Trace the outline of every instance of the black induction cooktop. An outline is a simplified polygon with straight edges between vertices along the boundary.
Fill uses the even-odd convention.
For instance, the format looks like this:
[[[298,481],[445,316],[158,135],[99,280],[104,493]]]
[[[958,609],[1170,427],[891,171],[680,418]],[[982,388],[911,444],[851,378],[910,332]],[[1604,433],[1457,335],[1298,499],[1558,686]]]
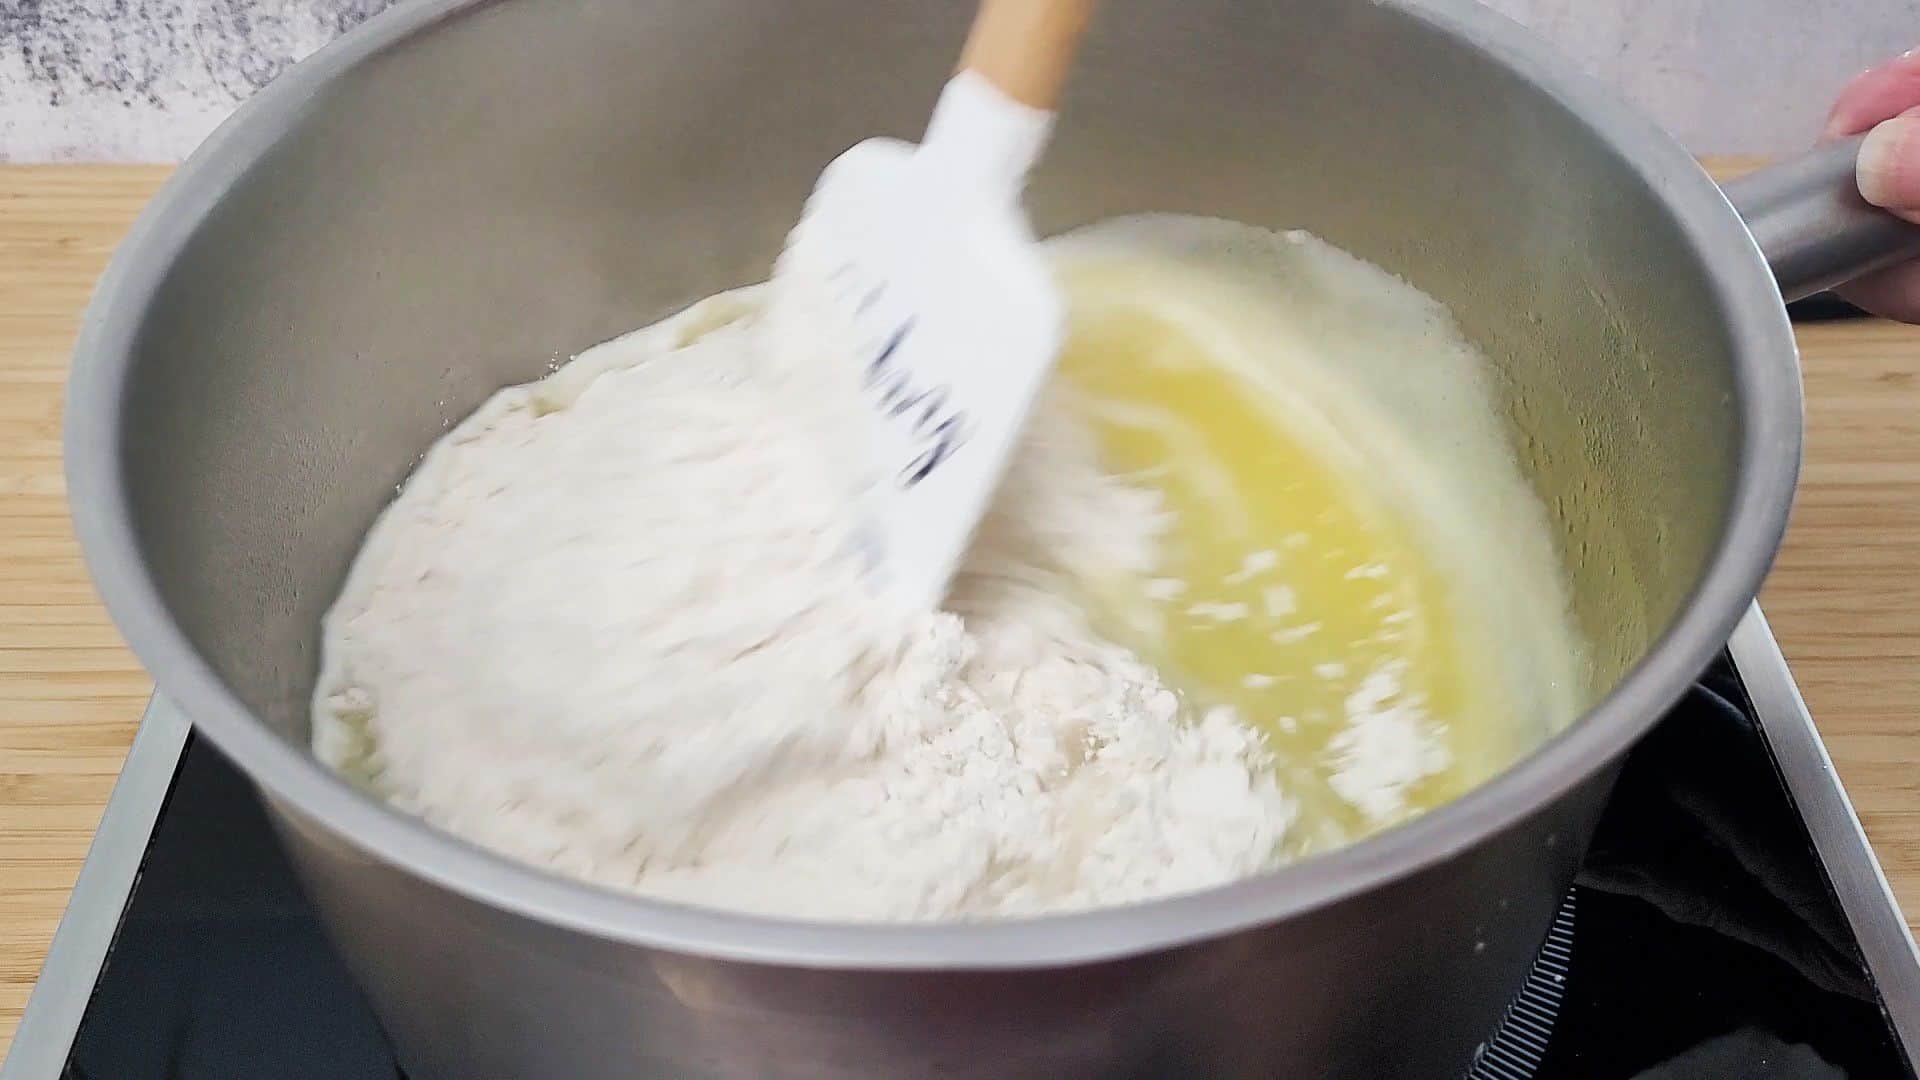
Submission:
[[[1920,968],[1908,933],[1758,610],[1736,632],[1728,652],[1632,753],[1583,868],[1525,985],[1467,1075],[1476,1078],[1915,1078],[1913,1043],[1920,1034]],[[246,781],[165,702],[156,702],[145,723],[0,1080],[354,1080],[403,1076],[371,1011],[327,943]]]

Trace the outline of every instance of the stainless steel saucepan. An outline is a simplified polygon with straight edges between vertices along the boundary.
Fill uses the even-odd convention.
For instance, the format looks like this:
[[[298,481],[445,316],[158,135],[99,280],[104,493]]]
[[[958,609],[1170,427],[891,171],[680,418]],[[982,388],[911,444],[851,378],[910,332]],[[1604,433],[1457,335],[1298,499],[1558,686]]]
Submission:
[[[1515,444],[1558,529],[1579,626],[1594,644],[1590,710],[1578,723],[1479,791],[1355,847],[1204,894],[1069,917],[922,927],[823,925],[694,910],[601,891],[500,859],[391,810],[336,779],[306,749],[319,624],[363,532],[427,445],[495,389],[694,298],[762,277],[823,163],[876,131],[915,137],[963,37],[970,0],[412,0],[282,76],[216,133],[154,200],[102,280],[77,347],[67,418],[68,470],[80,538],[112,613],[161,686],[260,788],[320,910],[415,1078],[851,1076],[1457,1076],[1496,1022],[1572,877],[1621,755],[1708,662],[1755,593],[1783,531],[1800,455],[1801,415],[1795,348],[1781,299],[1912,247],[1914,233],[1858,203],[1847,145],[1736,192],[1754,233],[1683,150],[1512,25],[1464,0],[1113,0],[1093,32],[1031,202],[1046,232],[1117,214],[1163,209],[1315,231],[1441,298],[1499,365]]]

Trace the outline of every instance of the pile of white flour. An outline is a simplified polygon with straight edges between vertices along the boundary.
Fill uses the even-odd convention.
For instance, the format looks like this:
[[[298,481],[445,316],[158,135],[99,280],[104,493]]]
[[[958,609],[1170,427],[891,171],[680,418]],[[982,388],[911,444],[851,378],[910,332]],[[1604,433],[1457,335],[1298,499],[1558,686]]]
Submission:
[[[792,312],[762,313],[757,293],[721,295],[666,322],[594,348],[545,381],[502,391],[437,445],[372,531],[325,626],[324,663],[313,712],[316,751],[404,808],[484,846],[590,880],[675,900],[783,915],[868,920],[964,919],[1085,908],[1196,890],[1275,864],[1294,806],[1277,787],[1262,738],[1225,709],[1194,716],[1141,660],[1092,633],[1070,596],[1071,577],[1148,573],[1161,517],[1156,496],[1103,473],[1089,435],[1059,400],[1045,404],[942,614],[903,613],[873,590],[849,552],[852,487],[835,431],[853,430],[861,408],[852,382],[820,375],[849,365],[797,345]]]

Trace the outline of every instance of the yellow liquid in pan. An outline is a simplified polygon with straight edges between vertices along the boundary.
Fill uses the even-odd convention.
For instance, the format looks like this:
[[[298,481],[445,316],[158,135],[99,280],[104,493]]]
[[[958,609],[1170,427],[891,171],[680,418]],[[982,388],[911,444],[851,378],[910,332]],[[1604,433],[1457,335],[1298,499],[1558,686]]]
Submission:
[[[1297,855],[1338,846],[1454,798],[1515,758],[1521,747],[1512,694],[1497,676],[1499,649],[1476,638],[1473,620],[1461,618],[1461,586],[1367,459],[1325,415],[1221,352],[1239,347],[1171,300],[1167,285],[1130,259],[1066,259],[1060,268],[1070,301],[1070,326],[1059,369],[1093,423],[1110,469],[1161,491],[1171,518],[1156,578],[1101,585],[1093,602],[1108,634],[1139,651],[1196,707],[1230,706],[1265,733],[1276,752],[1283,785],[1302,806],[1287,846]],[[1403,708],[1446,764],[1409,786],[1387,811],[1341,795],[1329,778],[1339,769],[1341,733],[1359,712]]]

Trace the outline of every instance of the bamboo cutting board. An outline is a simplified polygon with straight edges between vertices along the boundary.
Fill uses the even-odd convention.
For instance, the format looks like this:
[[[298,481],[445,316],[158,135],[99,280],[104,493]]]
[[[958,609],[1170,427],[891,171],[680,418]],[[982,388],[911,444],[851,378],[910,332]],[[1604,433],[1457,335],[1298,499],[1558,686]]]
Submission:
[[[5,1051],[151,687],[98,606],[68,527],[59,455],[61,393],[79,315],[112,248],[166,172],[156,167],[0,167],[0,1057]],[[1920,328],[1857,322],[1803,327],[1809,426],[1807,465],[1793,527],[1762,601],[1905,911],[1920,914]]]

